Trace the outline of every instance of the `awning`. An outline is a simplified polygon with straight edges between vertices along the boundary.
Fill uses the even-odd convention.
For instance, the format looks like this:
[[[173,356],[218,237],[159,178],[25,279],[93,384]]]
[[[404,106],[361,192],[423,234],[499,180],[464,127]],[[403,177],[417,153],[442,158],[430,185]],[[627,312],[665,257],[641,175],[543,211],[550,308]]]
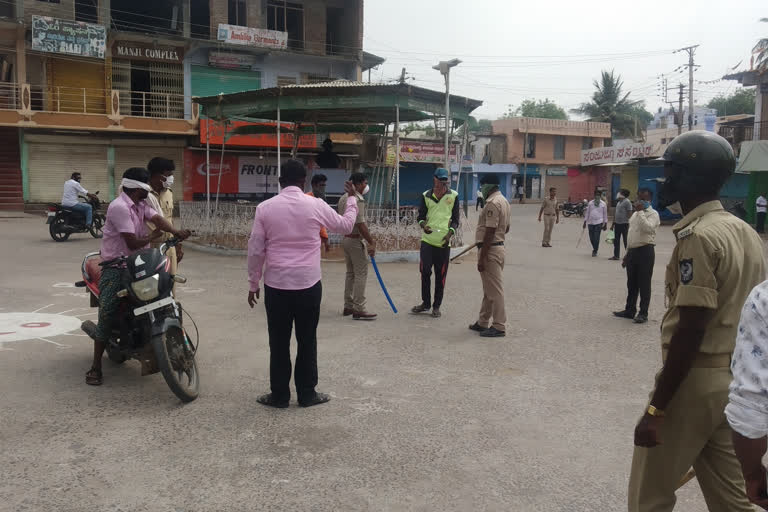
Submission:
[[[736,170],[737,173],[768,172],[768,140],[762,140],[758,141],[744,141],[741,145],[739,158]]]

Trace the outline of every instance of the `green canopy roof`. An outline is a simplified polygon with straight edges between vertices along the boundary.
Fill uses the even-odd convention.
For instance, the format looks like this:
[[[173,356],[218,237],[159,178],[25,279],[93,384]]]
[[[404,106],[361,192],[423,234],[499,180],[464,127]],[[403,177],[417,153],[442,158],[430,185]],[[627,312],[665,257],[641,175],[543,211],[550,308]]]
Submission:
[[[334,81],[317,84],[294,85],[204,97],[193,98],[202,108],[201,114],[213,119],[231,119],[249,121],[277,120],[277,110],[280,106],[280,121],[303,124],[332,125],[352,124],[362,128],[367,124],[384,124],[395,122],[395,105],[400,107],[399,117],[401,122],[420,121],[444,115],[445,93],[405,84],[373,84],[344,81]],[[456,124],[460,124],[467,119],[472,111],[482,105],[482,101],[450,95],[450,115]]]

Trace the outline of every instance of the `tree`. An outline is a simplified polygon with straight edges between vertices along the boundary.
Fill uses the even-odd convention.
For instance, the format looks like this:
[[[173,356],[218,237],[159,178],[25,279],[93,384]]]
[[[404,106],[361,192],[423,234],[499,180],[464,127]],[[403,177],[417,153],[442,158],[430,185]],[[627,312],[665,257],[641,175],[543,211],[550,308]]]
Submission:
[[[751,89],[743,88],[738,90],[729,96],[720,95],[714,98],[707,103],[708,108],[716,109],[719,116],[742,114],[754,114],[755,110],[756,89]]]
[[[756,57],[756,61],[755,63],[757,71],[765,71],[768,67],[768,38],[761,38],[757,43],[753,49],[753,53]],[[760,21],[763,22],[768,23],[768,18],[761,18]]]
[[[544,100],[538,100],[529,99],[523,100],[518,107],[514,109],[510,108],[503,118],[520,117],[555,119],[567,120],[568,118],[566,111],[555,103],[547,98]]]
[[[596,90],[593,94],[590,102],[583,103],[577,108],[570,110],[575,113],[587,116],[589,121],[611,123],[613,137],[628,137],[634,134],[636,119],[639,128],[644,128],[653,116],[646,111],[644,101],[630,101],[631,92],[623,93],[623,82],[620,75],[615,75],[614,71],[609,71],[602,70],[600,81],[595,80],[593,84]]]

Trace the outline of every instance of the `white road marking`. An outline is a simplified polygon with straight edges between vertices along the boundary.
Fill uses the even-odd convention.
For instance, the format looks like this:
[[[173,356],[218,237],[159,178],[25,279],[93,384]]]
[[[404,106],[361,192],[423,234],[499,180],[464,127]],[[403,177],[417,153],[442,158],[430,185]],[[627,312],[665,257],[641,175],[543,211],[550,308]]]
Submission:
[[[32,313],[36,313],[42,310],[54,305],[55,304],[49,304],[47,305],[42,307],[36,310],[32,311]]]
[[[71,346],[69,345],[62,344],[43,338],[39,337],[35,339],[42,341],[55,345],[60,348],[71,348]]]

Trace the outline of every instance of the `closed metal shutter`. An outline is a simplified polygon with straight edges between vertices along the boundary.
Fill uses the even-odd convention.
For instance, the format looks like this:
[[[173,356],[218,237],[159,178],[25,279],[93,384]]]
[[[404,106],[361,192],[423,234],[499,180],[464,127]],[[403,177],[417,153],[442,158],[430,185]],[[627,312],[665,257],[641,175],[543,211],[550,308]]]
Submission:
[[[175,202],[182,200],[183,192],[183,147],[153,146],[115,146],[115,169],[114,167],[116,192],[119,187],[122,179],[122,175],[128,168],[135,167],[141,167],[146,168],[149,161],[155,157],[163,157],[174,161],[176,168],[174,172],[174,184],[173,189]]]
[[[100,198],[107,201],[109,193],[109,183],[107,169],[107,146],[67,144],[30,143],[28,148],[29,196],[29,202],[60,202],[64,184],[70,177],[72,173],[76,171],[82,174],[81,184],[91,193],[100,192]]]

